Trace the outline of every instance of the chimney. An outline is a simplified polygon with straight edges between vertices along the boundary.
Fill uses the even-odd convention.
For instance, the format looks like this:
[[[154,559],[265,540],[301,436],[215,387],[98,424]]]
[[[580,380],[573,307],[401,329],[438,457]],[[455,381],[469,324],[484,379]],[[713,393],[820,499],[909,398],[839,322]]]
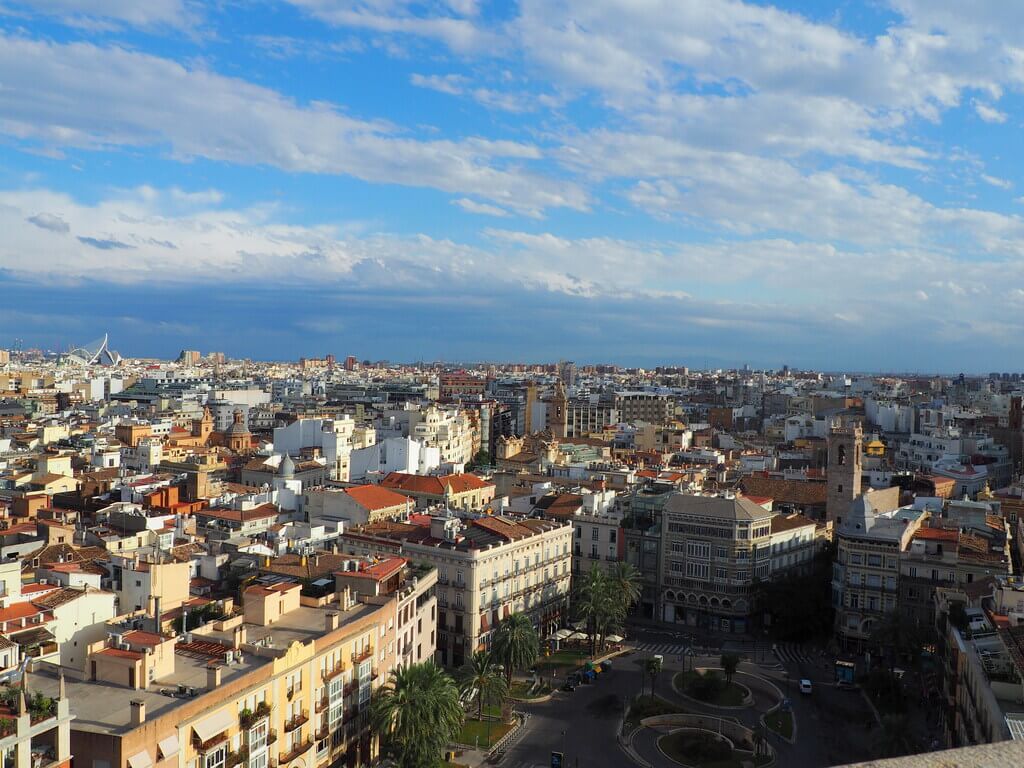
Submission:
[[[221,686],[221,667],[217,664],[211,664],[207,666],[207,688],[210,690],[214,690]]]
[[[130,700],[130,722],[132,726],[137,727],[146,721],[146,704],[144,700],[138,699]]]
[[[233,633],[233,648],[238,651],[246,641],[246,629],[243,624],[235,627]]]
[[[330,611],[326,613],[325,631],[330,632],[336,630],[339,626],[340,617],[335,611]]]

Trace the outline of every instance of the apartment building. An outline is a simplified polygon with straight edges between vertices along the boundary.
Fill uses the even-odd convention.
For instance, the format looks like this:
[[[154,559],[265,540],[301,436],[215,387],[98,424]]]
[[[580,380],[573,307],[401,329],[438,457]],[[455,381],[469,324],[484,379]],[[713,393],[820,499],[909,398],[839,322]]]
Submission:
[[[467,413],[459,409],[444,409],[432,406],[423,411],[420,418],[413,428],[409,436],[420,442],[439,449],[441,463],[454,466],[468,463],[473,457],[475,451],[474,442],[479,445],[479,434],[474,434],[474,427]]]
[[[992,598],[991,589],[985,585],[976,584],[965,590],[954,588],[939,590],[936,595],[939,637],[938,649],[941,663],[941,705],[944,712],[944,747],[962,747],[1024,738],[1024,625],[1017,623]],[[950,608],[955,601],[963,608],[957,622],[951,618]]]
[[[887,614],[898,608],[901,559],[921,526],[932,515],[928,510],[908,508],[885,510],[876,508],[872,500],[877,498],[877,494],[867,493],[857,498],[836,529],[837,554],[833,569],[832,589],[835,612],[835,628],[838,640],[848,649],[860,650],[867,645],[872,634]]]
[[[469,510],[481,510],[493,501],[496,488],[494,484],[487,482],[472,474],[459,474],[436,476],[422,476],[396,472],[391,472],[380,483],[380,487],[413,499],[418,509],[425,509],[432,506],[443,505],[450,509]]]
[[[373,690],[381,686],[393,668],[433,657],[436,571],[394,558],[373,564],[353,561],[335,577],[335,588],[321,592],[275,575],[264,575],[244,590],[241,611],[226,610],[224,616],[186,634],[181,641],[160,632],[151,620],[132,618],[122,625],[111,625],[109,636],[91,647],[88,673],[60,681],[60,668],[43,663],[32,677],[31,688],[52,697],[62,686],[77,717],[70,731],[70,749],[77,765],[123,768],[203,768],[295,766],[370,765],[378,756],[377,742],[369,727],[368,708]]]
[[[570,567],[573,526],[569,523],[537,519],[518,519],[488,516],[464,519],[441,515],[429,518],[418,516],[410,523],[384,522],[349,529],[338,540],[344,551],[355,555],[398,554],[435,567],[438,573],[437,661],[453,668],[461,667],[475,650],[489,648],[496,625],[509,614],[521,612],[530,616],[543,638],[566,621],[570,591]]]
[[[730,494],[717,496],[674,494],[666,500],[662,517],[661,553],[662,619],[718,631],[742,633],[746,631],[753,600],[753,581],[770,579],[772,564],[772,513],[747,498]]]
[[[627,423],[645,422],[650,424],[661,425],[670,421],[673,415],[675,406],[673,400],[667,395],[649,392],[620,391],[615,393],[613,403],[620,420]]]

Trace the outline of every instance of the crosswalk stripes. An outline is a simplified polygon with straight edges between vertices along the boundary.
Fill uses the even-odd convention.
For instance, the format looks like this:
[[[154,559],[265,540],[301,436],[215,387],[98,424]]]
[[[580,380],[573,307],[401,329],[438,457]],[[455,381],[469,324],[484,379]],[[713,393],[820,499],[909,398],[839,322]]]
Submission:
[[[679,644],[649,641],[643,641],[636,645],[637,650],[654,655],[659,654],[667,657],[672,656],[681,656],[686,652],[687,646],[684,644]]]
[[[775,653],[779,660],[784,662],[799,663],[810,663],[812,659],[802,646],[790,643],[780,643],[775,646]]]

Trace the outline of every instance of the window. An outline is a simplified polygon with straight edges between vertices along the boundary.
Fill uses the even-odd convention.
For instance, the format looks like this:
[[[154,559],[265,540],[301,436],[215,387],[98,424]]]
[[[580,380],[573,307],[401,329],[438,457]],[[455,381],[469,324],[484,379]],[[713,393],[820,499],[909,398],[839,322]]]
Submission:
[[[591,538],[595,541],[599,539],[599,531],[598,527],[594,526],[596,527],[592,527],[592,533]]]
[[[882,559],[880,555],[876,554],[869,554],[867,557],[867,565],[874,567],[881,567],[882,563]]]
[[[710,543],[701,541],[688,541],[686,545],[686,553],[688,558],[692,558],[706,560],[710,558],[711,547]]]
[[[838,484],[837,487],[837,491],[838,493],[842,493],[843,491],[843,486],[842,484]]]
[[[849,595],[849,604],[851,608],[859,608],[859,595],[855,593]]]
[[[702,579],[706,580],[709,576],[710,566],[702,563],[686,562],[686,575],[691,578]]]
[[[249,761],[248,768],[267,768],[267,761],[268,757],[266,752],[262,752],[252,756]]]
[[[203,768],[224,768],[226,762],[227,744],[223,743],[209,752],[205,753],[203,761]]]
[[[263,718],[249,730],[248,737],[248,743],[249,751],[252,752],[263,749],[267,745],[268,725],[268,720]]]
[[[728,553],[726,548],[720,546],[716,548],[716,558],[724,559],[728,557]]]
[[[616,541],[616,530],[613,529],[609,531],[609,542],[611,543],[615,543]]]

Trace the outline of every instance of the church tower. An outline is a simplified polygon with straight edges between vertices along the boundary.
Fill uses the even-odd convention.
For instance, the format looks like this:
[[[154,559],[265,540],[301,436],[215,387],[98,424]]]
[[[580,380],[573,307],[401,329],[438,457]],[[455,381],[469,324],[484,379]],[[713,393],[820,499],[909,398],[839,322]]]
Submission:
[[[862,430],[859,423],[852,426],[845,427],[833,424],[828,437],[826,519],[838,523],[848,512],[852,502],[861,495],[862,471]]]

